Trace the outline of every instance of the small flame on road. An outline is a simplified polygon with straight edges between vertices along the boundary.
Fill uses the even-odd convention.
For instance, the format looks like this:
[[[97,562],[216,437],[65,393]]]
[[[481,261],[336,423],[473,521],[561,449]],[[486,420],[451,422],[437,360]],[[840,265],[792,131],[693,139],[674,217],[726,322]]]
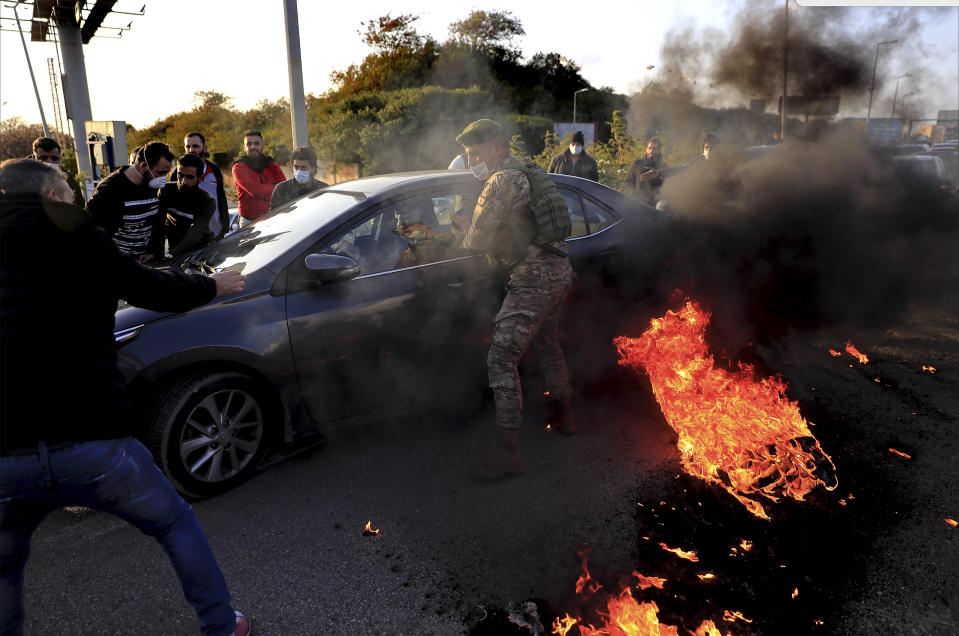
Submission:
[[[754,622],[750,619],[747,619],[741,612],[735,611],[725,610],[724,615],[722,619],[728,622],[733,622],[737,620],[740,620],[747,623],[751,623]]]
[[[843,354],[842,353],[831,348],[830,347],[829,352],[833,357],[839,357]]]
[[[911,459],[911,455],[890,447],[888,450],[892,453],[907,459]]]
[[[371,525],[371,520],[367,522],[367,523],[362,533],[366,536],[374,536],[380,534],[380,529],[374,529]]]
[[[949,518],[945,518],[945,522],[950,525],[950,526],[955,527],[959,526],[959,522],[953,519]]]
[[[647,577],[635,570],[631,573],[637,578],[637,586],[641,589],[648,589],[652,587],[655,587],[662,590],[667,579],[658,577]]]
[[[932,374],[936,373],[936,368],[932,366],[923,365],[922,367],[922,371],[931,373]]]
[[[584,550],[577,553],[578,558],[580,559],[582,572],[575,585],[575,591],[578,595],[583,593],[583,590],[587,590],[589,593],[594,594],[603,588],[601,584],[592,579],[587,566],[588,557],[590,550]]]
[[[869,360],[867,356],[859,351],[850,341],[847,341],[845,348],[845,351],[854,357],[858,359],[861,364],[866,364]]]
[[[577,619],[570,617],[568,613],[562,618],[557,617],[552,624],[553,629],[552,634],[556,634],[559,636],[566,636],[571,628],[578,623]]]
[[[711,573],[699,574],[697,574],[698,578],[699,578],[704,581],[711,580],[715,578],[715,574]]]
[[[660,542],[658,545],[665,551],[671,552],[684,559],[694,562],[698,562],[699,560],[697,555],[695,551],[685,551],[679,548],[672,548],[668,547],[665,543]]]
[[[794,588],[794,589],[791,595],[791,598],[795,598],[798,597],[799,593],[798,588]]]

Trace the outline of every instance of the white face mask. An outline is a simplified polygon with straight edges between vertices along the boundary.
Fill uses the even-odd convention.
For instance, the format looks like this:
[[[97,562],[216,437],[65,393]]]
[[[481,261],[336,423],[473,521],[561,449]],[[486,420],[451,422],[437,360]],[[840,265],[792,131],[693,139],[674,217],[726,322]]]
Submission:
[[[570,152],[575,155],[577,155],[581,153],[583,149],[583,146],[579,145],[575,145],[571,144],[569,147]]]
[[[702,154],[704,158],[704,159],[708,160],[709,158],[710,151],[709,149],[705,149]]]
[[[164,186],[166,182],[166,176],[155,177],[155,176],[148,181],[147,186],[152,189],[158,189]],[[141,178],[145,179],[145,176],[138,171],[134,167],[134,169]],[[147,170],[151,176],[153,175],[152,171],[147,164]]]
[[[475,177],[479,180],[486,181],[492,172],[490,169],[486,160],[476,165],[469,167]],[[486,159],[489,160],[489,154]]]
[[[298,184],[307,184],[311,179],[309,171],[299,171],[294,171],[294,177]]]

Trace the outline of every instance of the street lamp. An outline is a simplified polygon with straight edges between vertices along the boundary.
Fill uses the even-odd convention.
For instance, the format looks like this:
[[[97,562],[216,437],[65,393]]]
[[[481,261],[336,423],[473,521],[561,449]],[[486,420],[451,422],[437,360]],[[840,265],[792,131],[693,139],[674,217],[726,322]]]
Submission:
[[[899,82],[903,79],[912,77],[910,73],[907,73],[897,78],[896,87],[894,94],[894,99],[890,116],[890,118],[894,117],[898,93]]]
[[[576,124],[576,100],[578,94],[588,90],[588,88],[582,88],[574,92],[573,103],[573,123]]]
[[[876,51],[872,76],[872,81],[870,90],[870,94],[865,125],[865,133],[868,139],[869,125],[871,114],[871,107],[873,99],[873,95],[875,84],[875,78],[878,59],[879,49],[880,45],[891,45],[899,42],[897,40],[891,40],[887,41],[883,41],[876,44]]]

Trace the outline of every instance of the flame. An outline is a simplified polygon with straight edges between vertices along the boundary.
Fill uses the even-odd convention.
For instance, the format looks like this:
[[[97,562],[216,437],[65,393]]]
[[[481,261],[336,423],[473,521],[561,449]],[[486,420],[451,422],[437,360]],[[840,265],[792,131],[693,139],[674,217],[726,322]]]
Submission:
[[[950,526],[955,527],[959,526],[959,522],[953,519],[949,518],[944,518],[945,522],[950,525]]]
[[[845,348],[845,351],[854,357],[858,359],[861,364],[865,364],[869,361],[867,356],[859,351],[851,342],[847,341]]]
[[[367,535],[378,535],[381,530],[372,528],[371,521],[368,521],[364,529],[363,533]]]
[[[647,577],[635,570],[631,573],[638,579],[637,586],[641,589],[647,589],[651,587],[655,587],[661,589],[663,589],[666,579],[657,577]]]
[[[791,595],[791,598],[795,598],[798,597],[799,593],[798,588],[794,588],[794,589]]]
[[[895,454],[907,459],[911,459],[911,455],[890,447],[888,450],[894,454]]]
[[[582,594],[584,589],[593,594],[602,589],[602,585],[592,579],[587,567],[588,557],[590,550],[584,550],[577,553],[578,558],[580,559],[582,572],[575,585],[575,591],[577,595]]]
[[[833,357],[838,357],[842,355],[842,353],[831,348],[830,347],[829,352]]]
[[[707,573],[703,574],[697,574],[698,578],[705,581],[710,580],[715,578],[715,574],[711,573]]]
[[[819,484],[831,491],[837,484],[828,485],[815,474],[820,466],[828,466],[831,474],[835,468],[820,447],[795,403],[785,398],[786,384],[777,376],[756,381],[749,365],[740,364],[737,372],[715,368],[704,339],[710,315],[688,300],[680,311],[669,311],[664,317],[652,320],[650,328],[639,338],[617,337],[614,342],[619,352],[621,365],[648,372],[656,398],[668,422],[679,435],[682,466],[689,474],[721,486],[757,516],[769,519],[757,498],[764,497],[775,503],[782,494],[800,500]]]
[[[723,636],[722,632],[719,631],[712,620],[705,620],[693,634],[693,636]]]
[[[671,552],[682,558],[689,560],[693,562],[698,562],[698,557],[695,551],[685,551],[679,548],[672,548],[668,547],[665,543],[660,543],[658,544],[663,550]]]
[[[561,620],[558,616],[554,621],[552,625],[553,630],[552,633],[561,636],[566,636],[566,635],[572,627],[578,623],[577,619],[570,617],[568,613]]]
[[[740,546],[744,551],[748,551],[752,549],[753,545],[752,541],[743,539],[745,540],[741,540]]]
[[[922,365],[922,370],[933,374],[936,373],[936,368],[932,366],[930,366]]]
[[[624,588],[618,596],[610,598],[607,604],[608,614],[605,619],[605,624],[598,627],[580,625],[580,636],[678,636],[678,627],[661,624],[658,619],[658,606],[652,601],[640,603],[635,600],[628,588]]]
[[[741,612],[735,611],[725,610],[724,613],[723,620],[729,622],[733,622],[737,620],[741,620],[747,623],[752,623],[753,621],[744,617]]]

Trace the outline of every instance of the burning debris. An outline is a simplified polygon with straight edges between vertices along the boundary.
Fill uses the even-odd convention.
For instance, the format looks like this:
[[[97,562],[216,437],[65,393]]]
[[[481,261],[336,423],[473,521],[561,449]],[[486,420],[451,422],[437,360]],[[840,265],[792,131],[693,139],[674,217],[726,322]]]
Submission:
[[[648,589],[652,587],[655,587],[662,590],[667,579],[658,577],[648,577],[634,570],[632,574],[637,580],[637,586],[641,589]]]
[[[381,531],[378,529],[374,529],[371,524],[371,520],[367,522],[367,523],[363,531],[363,536],[374,536],[379,535]]]
[[[851,342],[847,341],[845,348],[845,351],[855,358],[857,358],[860,364],[867,364],[869,361],[868,357],[860,352]]]
[[[695,551],[685,551],[679,548],[672,548],[668,547],[665,543],[660,542],[659,545],[663,550],[674,553],[681,558],[694,562],[698,562],[699,560],[697,555]]]
[[[949,518],[944,518],[945,522],[949,525],[953,527],[955,527],[959,526],[959,522],[953,519]]]
[[[911,455],[890,447],[888,450],[892,453],[906,459],[911,459]]]
[[[936,372],[936,368],[932,366],[923,365],[922,367],[922,371],[927,372],[931,374],[935,374]]]
[[[724,488],[756,516],[768,519],[759,497],[775,502],[784,495],[800,501],[818,485],[830,490],[836,488],[835,467],[810,431],[796,404],[785,397],[786,385],[780,378],[772,377],[756,381],[749,365],[740,364],[738,371],[730,372],[716,367],[703,337],[711,315],[688,300],[681,311],[670,311],[661,318],[652,320],[650,328],[639,338],[617,337],[614,342],[619,352],[621,365],[648,372],[655,396],[669,424],[679,435],[678,446],[683,467],[689,474]]]

